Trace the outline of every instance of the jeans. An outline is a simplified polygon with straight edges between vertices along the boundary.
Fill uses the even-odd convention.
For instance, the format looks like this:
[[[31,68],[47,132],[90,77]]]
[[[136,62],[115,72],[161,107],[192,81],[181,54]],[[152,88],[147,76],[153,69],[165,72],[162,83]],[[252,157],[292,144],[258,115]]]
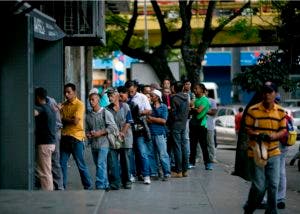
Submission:
[[[190,155],[190,136],[189,138],[190,132],[189,123],[190,119],[188,119],[186,123],[185,135],[186,147],[187,155],[188,159]]]
[[[148,150],[149,165],[150,169],[150,176],[158,176],[159,174],[159,166],[158,162],[159,156],[157,149],[155,149],[155,146],[153,140],[149,140],[151,141],[146,141],[146,143]]]
[[[72,154],[78,168],[80,175],[82,184],[85,190],[86,189],[92,189],[92,182],[90,174],[88,169],[85,163],[84,156],[84,151],[85,147],[84,142],[83,142],[69,136],[68,135],[67,140],[65,138],[65,143],[70,143],[70,149],[67,150],[61,146],[60,151],[60,161],[62,169],[63,175],[63,184],[65,189],[66,189],[67,183],[67,170],[68,166],[67,166],[70,155]]]
[[[109,185],[108,181],[107,168],[107,164],[108,148],[100,147],[102,148],[96,149],[92,149],[92,152],[93,160],[95,164],[96,168],[96,179],[95,183],[96,189],[106,189]]]
[[[158,152],[159,161],[160,161],[162,168],[162,169],[164,176],[169,176],[171,173],[170,164],[170,160],[169,156],[167,152],[167,147],[166,136],[164,135],[152,135],[152,141],[154,145],[155,150]]]
[[[286,198],[286,165],[285,160],[288,149],[280,144],[281,155],[280,156],[280,176],[278,189],[277,202],[284,202]]]
[[[186,136],[186,130],[184,129],[180,130],[176,129],[172,129],[172,134],[174,142],[174,148],[175,166],[175,171],[178,173],[182,172],[186,172],[188,168],[188,157]]]
[[[207,130],[207,142],[208,148],[209,158],[210,160],[214,160],[215,158],[215,144],[214,140],[215,132],[214,130]]]
[[[56,138],[55,149],[53,153],[52,154],[52,170],[54,189],[57,190],[62,190],[64,189],[63,184],[63,180],[62,169],[60,163],[60,147],[59,147],[61,135],[59,130],[56,134]]]
[[[190,125],[190,160],[189,160],[191,164],[195,165],[196,160],[196,156],[197,148],[198,143],[200,143],[201,148],[203,157],[203,159],[205,166],[209,163],[212,163],[212,160],[209,159],[208,149],[207,140],[207,130],[204,126],[196,125],[191,125],[191,122]]]
[[[268,159],[266,167],[258,167],[255,163],[252,157],[249,161],[249,166],[252,184],[249,193],[247,202],[244,208],[247,213],[253,213],[258,206],[261,202],[264,196],[266,189],[268,194],[267,203],[267,209],[265,213],[270,214],[278,214],[277,207],[277,193],[279,180],[280,162],[280,155],[274,156]]]
[[[151,149],[149,150],[149,146],[150,148],[153,146],[151,145],[147,145],[153,142],[150,141],[146,142],[143,136],[138,136],[136,139],[137,146],[138,150],[138,154],[140,162],[141,173],[143,177],[148,176],[150,176],[151,173],[150,168],[149,152]],[[154,155],[153,156],[154,158]]]
[[[130,156],[132,152],[132,148],[121,148],[117,150],[113,149],[109,149],[108,160],[108,174],[110,186],[111,188],[118,189],[120,188],[120,183],[122,183],[124,187],[131,184],[130,178],[131,176],[130,160]]]

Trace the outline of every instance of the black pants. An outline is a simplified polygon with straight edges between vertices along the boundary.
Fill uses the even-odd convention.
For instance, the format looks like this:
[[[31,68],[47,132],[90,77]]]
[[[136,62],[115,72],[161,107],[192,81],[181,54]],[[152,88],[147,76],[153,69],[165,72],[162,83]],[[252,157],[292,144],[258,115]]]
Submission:
[[[196,157],[196,153],[197,145],[199,142],[201,147],[203,158],[204,164],[212,163],[212,160],[209,159],[208,147],[207,140],[207,128],[206,128],[203,126],[198,125],[194,125],[190,124],[190,134],[189,132],[190,140],[190,164],[191,164],[195,165]]]

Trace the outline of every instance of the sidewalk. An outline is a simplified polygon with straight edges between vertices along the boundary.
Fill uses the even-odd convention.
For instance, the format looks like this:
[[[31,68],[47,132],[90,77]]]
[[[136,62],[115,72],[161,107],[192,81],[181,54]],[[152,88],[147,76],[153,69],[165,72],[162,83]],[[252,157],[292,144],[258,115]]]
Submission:
[[[152,181],[151,185],[145,185],[141,182],[136,182],[131,190],[122,189],[118,191],[113,191],[107,192],[96,190],[89,191],[81,190],[57,191],[53,192],[33,191],[4,190],[0,190],[0,213],[11,214],[19,213],[56,214],[71,214],[93,213],[104,214],[113,213],[120,214],[124,213],[133,214],[152,214],[156,213],[169,214],[184,213],[191,214],[195,213],[216,214],[227,214],[243,213],[242,207],[247,197],[250,183],[238,177],[231,175],[223,164],[216,164],[214,171],[205,171],[202,165],[198,165],[195,169],[189,171],[189,177],[185,178],[170,178],[167,182],[159,181]],[[286,204],[287,206],[285,210],[280,210],[280,213],[300,213],[299,198],[300,200],[299,192],[295,191],[288,191]],[[254,213],[264,213],[264,210],[259,210]]]

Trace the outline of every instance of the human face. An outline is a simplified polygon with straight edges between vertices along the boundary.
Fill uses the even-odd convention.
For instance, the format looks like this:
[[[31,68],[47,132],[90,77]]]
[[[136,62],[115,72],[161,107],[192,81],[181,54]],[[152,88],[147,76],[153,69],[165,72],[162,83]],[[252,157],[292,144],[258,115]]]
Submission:
[[[193,89],[196,96],[197,97],[201,97],[204,93],[203,89],[198,85],[195,85]]]
[[[185,82],[183,86],[183,90],[186,91],[190,91],[191,89],[191,83],[189,82]]]
[[[165,88],[163,91],[163,95],[165,96],[169,96],[171,93],[170,89]]]
[[[108,98],[109,98],[110,103],[116,103],[114,102],[119,101],[119,97],[117,93],[111,93],[113,94],[109,94]]]
[[[170,84],[171,85],[169,80],[164,80],[163,83],[163,88],[170,88]]]
[[[128,88],[128,92],[130,97],[132,97],[136,94],[137,90],[137,87],[135,86],[130,86],[132,87]]]
[[[270,92],[264,92],[263,95],[263,102],[266,104],[273,104],[275,100],[276,94],[276,92],[274,91]]]
[[[150,94],[151,92],[151,87],[144,87],[143,92],[143,94]]]
[[[99,96],[95,94],[93,94],[89,96],[89,101],[92,108],[95,109],[98,105],[99,107]]]
[[[71,89],[73,88],[69,87],[66,87],[64,91],[65,96],[68,101],[70,101],[74,100],[76,96],[76,92]]]
[[[128,100],[128,93],[119,93],[120,99],[120,101],[125,102],[129,101]]]
[[[156,94],[152,93],[150,95],[151,102],[154,103],[158,101],[159,99],[159,98]]]

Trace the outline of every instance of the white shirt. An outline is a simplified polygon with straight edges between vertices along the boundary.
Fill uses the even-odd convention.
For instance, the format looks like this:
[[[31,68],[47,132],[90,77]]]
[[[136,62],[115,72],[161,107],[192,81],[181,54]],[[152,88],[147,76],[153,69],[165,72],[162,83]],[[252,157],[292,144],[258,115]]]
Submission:
[[[137,92],[134,96],[133,95],[132,102],[139,106],[139,111],[141,112],[145,110],[152,110],[150,103],[146,95],[145,95],[141,93]]]
[[[213,131],[215,127],[214,120],[215,117],[207,114],[207,130],[209,130]],[[210,105],[210,109],[208,110],[215,109],[217,110],[217,104],[215,100],[211,98],[209,98]]]

